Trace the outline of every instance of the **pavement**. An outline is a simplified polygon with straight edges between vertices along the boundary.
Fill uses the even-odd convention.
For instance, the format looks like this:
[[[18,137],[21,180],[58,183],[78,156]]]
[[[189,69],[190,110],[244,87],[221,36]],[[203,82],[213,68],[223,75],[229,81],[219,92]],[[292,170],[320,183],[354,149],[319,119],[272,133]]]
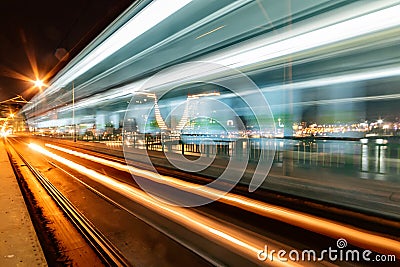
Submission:
[[[0,180],[1,184],[0,189],[0,266],[8,267],[15,266],[21,267],[28,266],[48,266],[36,233],[15,175],[10,162],[2,139],[0,142]]]

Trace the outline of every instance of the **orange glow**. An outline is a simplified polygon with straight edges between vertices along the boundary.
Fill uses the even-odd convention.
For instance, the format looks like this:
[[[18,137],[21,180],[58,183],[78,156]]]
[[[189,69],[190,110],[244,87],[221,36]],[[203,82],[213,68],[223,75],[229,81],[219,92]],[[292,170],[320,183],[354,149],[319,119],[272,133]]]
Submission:
[[[396,253],[399,258],[400,254],[400,243],[396,241],[366,233],[360,230],[338,224],[334,222],[287,209],[254,200],[234,194],[229,193],[221,197],[220,201],[261,215],[279,220],[335,238],[343,237],[357,245],[368,248],[372,248],[377,251],[390,252]],[[205,197],[209,196],[222,195],[222,193],[217,190],[200,186],[200,185],[187,182],[171,177],[165,176],[148,171],[139,169],[85,154],[48,144],[46,146],[60,150],[64,152],[97,162],[124,171],[131,171],[132,173],[160,183],[175,187],[185,191],[197,194]]]
[[[46,80],[50,78],[50,74],[45,75],[41,80],[38,75],[34,77],[36,78],[33,79],[23,74],[11,69],[4,67],[4,76],[5,76],[23,81],[28,82],[33,85],[24,91],[25,94],[29,94],[35,91],[36,91],[39,87],[40,91],[43,86],[48,86],[43,81]],[[37,70],[33,72],[38,72],[38,70]],[[39,81],[42,81],[41,85]]]
[[[30,43],[27,39],[24,32],[21,30],[21,41],[25,51],[25,53],[30,65],[31,73],[29,74],[23,74],[15,70],[11,69],[7,67],[3,67],[3,75],[12,78],[27,82],[34,85],[24,90],[24,94],[30,94],[34,92],[39,88],[40,92],[43,86],[48,86],[43,82],[50,79],[54,75],[57,66],[47,73],[41,76],[38,66],[35,54],[33,48],[27,45]],[[40,85],[38,81],[43,81]]]
[[[36,87],[40,89],[44,86],[44,82],[42,80],[38,79],[35,81],[34,82],[35,87]]]
[[[266,240],[271,248],[277,250],[278,246],[273,245],[274,241],[258,235],[249,231],[227,223],[218,221],[198,213],[190,209],[169,205],[156,199],[151,197],[141,190],[134,187],[113,179],[107,176],[53,153],[38,145],[32,143],[28,146],[34,150],[59,162],[75,170],[97,182],[146,207],[169,219],[178,223],[186,228],[203,236],[214,242],[221,244],[224,247],[239,254],[244,256],[258,264],[264,264],[282,266],[302,266],[296,263],[273,261],[275,262],[260,262],[257,258],[258,253],[263,249]]]
[[[112,167],[124,171],[131,172],[131,173],[165,185],[172,186],[179,189],[205,197],[220,197],[218,201],[267,217],[271,218],[328,236],[336,239],[340,238],[344,238],[353,244],[366,249],[370,249],[385,254],[390,253],[395,254],[397,258],[400,258],[400,242],[384,237],[375,235],[353,227],[344,225],[325,219],[303,213],[273,205],[231,193],[224,194],[217,190],[181,180],[149,171],[140,169],[75,151],[46,143],[45,146],[70,154]]]

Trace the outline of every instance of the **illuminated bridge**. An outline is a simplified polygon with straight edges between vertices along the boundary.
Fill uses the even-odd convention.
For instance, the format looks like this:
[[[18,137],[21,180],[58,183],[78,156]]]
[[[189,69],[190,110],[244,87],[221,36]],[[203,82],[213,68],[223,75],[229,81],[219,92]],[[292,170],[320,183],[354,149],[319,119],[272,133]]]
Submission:
[[[379,259],[393,263],[400,260],[400,53],[400,2],[391,0],[371,1],[336,0],[300,1],[245,0],[235,1],[144,1],[136,1],[48,83],[46,88],[23,107],[8,130],[8,143],[32,168],[51,182],[91,224],[121,259],[122,265],[157,266],[211,265],[222,266],[286,265],[374,265]],[[338,251],[336,255],[324,254],[329,247]]]

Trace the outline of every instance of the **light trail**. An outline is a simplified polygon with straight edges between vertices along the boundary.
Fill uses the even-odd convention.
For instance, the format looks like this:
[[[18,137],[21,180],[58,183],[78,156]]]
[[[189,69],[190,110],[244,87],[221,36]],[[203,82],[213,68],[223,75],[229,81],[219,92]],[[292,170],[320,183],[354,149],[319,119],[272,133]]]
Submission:
[[[210,34],[215,32],[225,27],[227,25],[223,25],[221,26],[220,26],[203,34],[202,34],[195,38],[195,39],[199,39]]]
[[[84,175],[133,201],[138,203],[163,216],[178,223],[186,228],[203,236],[222,246],[259,264],[279,266],[303,266],[303,264],[298,264],[294,262],[284,262],[273,260],[259,261],[257,257],[263,249],[266,243],[266,239],[261,238],[244,229],[239,228],[235,229],[225,223],[220,223],[189,209],[170,205],[160,201],[148,195],[143,191],[108,177],[84,166],[55,154],[36,144],[30,143],[28,146],[32,149],[50,158],[75,170]],[[268,244],[271,248],[271,252],[274,248],[277,251],[282,248],[271,246],[271,240]],[[273,255],[268,255],[269,259],[273,259]]]
[[[158,0],[157,1],[153,1],[112,35],[99,45],[88,55],[71,68],[67,73],[54,82],[52,87],[56,89],[64,86],[84,73],[126,45],[130,42],[149,30],[159,23],[190,3],[191,0],[164,1]]]
[[[244,68],[257,63],[272,61],[291,56],[317,48],[334,44],[369,34],[391,29],[400,25],[400,19],[398,15],[400,11],[400,5],[391,6],[396,2],[386,3],[382,1],[373,1],[336,14],[322,15],[317,22],[313,21],[292,30],[271,36],[267,35],[258,40],[240,44],[233,48],[219,52],[213,55],[200,58],[200,61],[212,62],[223,65],[236,68]],[[159,1],[154,1],[146,7],[118,30],[62,75],[58,75],[45,94],[49,95],[89,70],[130,42],[176,12],[188,5],[191,1],[187,0],[167,2]],[[175,40],[179,36],[173,36]],[[136,87],[131,91],[137,91]],[[229,12],[230,8],[224,11]]]
[[[290,55],[294,56],[298,53],[341,42],[357,37],[382,31],[396,27],[400,25],[400,18],[398,15],[400,12],[400,5],[396,5],[378,10],[342,21],[342,18],[335,16],[326,17],[326,21],[321,20],[317,23],[301,28],[295,32],[291,31],[279,35],[246,45],[241,45],[236,50],[220,53],[208,59],[213,62],[227,66],[238,68],[261,62],[269,61]],[[360,10],[352,10],[352,12],[366,12],[369,8],[360,8]],[[319,25],[323,25],[322,27],[315,29]],[[383,16],[386,20],[381,20]],[[344,14],[339,15],[344,17]]]
[[[123,171],[129,172],[132,174],[137,175],[155,182],[166,185],[195,194],[205,197],[213,198],[218,197],[220,202],[230,205],[267,217],[305,229],[337,239],[344,238],[352,244],[366,249],[370,249],[383,254],[395,254],[397,258],[400,258],[400,242],[386,237],[375,235],[359,229],[337,223],[329,220],[273,205],[235,194],[222,192],[218,190],[204,186],[180,180],[179,179],[126,165],[101,158],[68,149],[50,144],[45,144],[45,146],[73,155],[99,163]]]

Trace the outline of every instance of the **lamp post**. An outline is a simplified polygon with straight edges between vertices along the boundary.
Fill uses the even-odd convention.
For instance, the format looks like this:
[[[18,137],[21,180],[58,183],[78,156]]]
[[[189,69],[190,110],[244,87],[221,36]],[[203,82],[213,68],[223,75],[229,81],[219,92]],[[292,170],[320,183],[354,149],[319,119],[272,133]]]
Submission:
[[[37,80],[33,81],[35,87],[38,88],[41,92],[42,87],[46,85],[45,84],[42,79],[35,79]],[[34,104],[34,120],[35,118],[34,127],[34,134],[36,134],[36,128],[37,124],[36,120],[37,112],[37,100],[35,100],[33,104]]]
[[[76,132],[75,115],[75,99],[74,86],[74,82],[72,82],[72,117],[73,135],[73,141],[76,142]],[[35,87],[39,88],[40,90],[44,85],[45,87],[45,83],[42,80],[38,79],[34,81],[33,82]],[[34,116],[36,116],[37,108],[36,109],[37,103],[37,101],[35,101],[34,104]],[[34,123],[34,132],[36,132],[36,123]]]
[[[73,141],[76,142],[76,132],[75,115],[75,106],[74,108],[75,103],[73,102],[75,102],[74,98],[75,100],[74,86],[74,82],[72,82],[72,115],[73,131]]]
[[[36,117],[37,106],[36,108],[37,103],[35,100],[33,104],[34,106],[33,114],[34,126],[33,124],[34,128],[34,136],[36,133],[36,120],[35,115]]]

